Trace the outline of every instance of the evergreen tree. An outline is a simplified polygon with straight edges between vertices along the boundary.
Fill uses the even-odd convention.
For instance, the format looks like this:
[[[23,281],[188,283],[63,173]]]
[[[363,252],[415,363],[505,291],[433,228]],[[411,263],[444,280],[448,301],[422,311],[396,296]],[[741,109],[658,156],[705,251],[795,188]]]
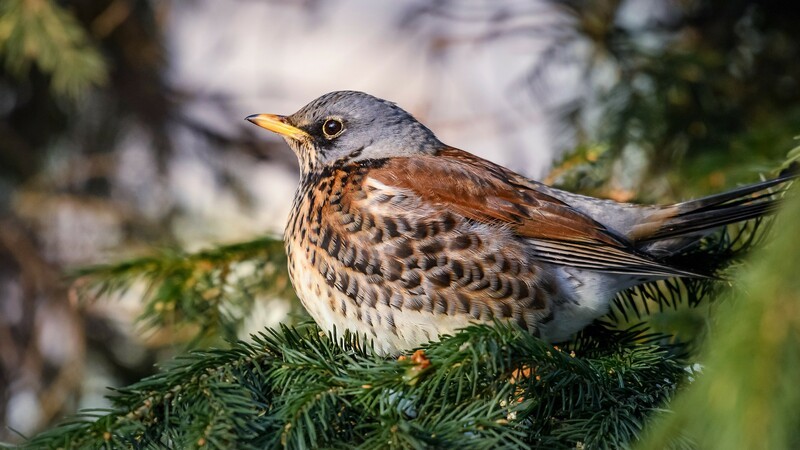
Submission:
[[[322,334],[314,324],[302,321],[237,342],[234,337],[258,296],[291,297],[281,240],[269,236],[195,252],[171,249],[157,254],[77,271],[72,293],[84,301],[103,301],[138,284],[145,284],[143,329],[183,327],[193,335],[187,351],[152,375],[111,393],[111,409],[87,411],[23,442],[23,448],[330,448],[523,447],[546,448],[794,448],[800,445],[799,390],[800,293],[796,273],[800,244],[793,226],[800,220],[800,199],[790,196],[785,213],[775,221],[758,221],[721,231],[679,257],[714,269],[735,283],[677,280],[654,283],[619,295],[610,314],[561,347],[550,346],[510,325],[475,326],[397,358],[376,358],[364,336]],[[588,193],[628,199],[637,189],[647,201],[722,188],[772,167],[796,130],[800,41],[796,37],[796,14],[772,3],[703,1],[678,7],[668,20],[633,27],[620,25],[623,2],[547,1],[569,20],[545,56],[555,56],[570,43],[588,42],[595,51],[584,62],[586,88],[598,94],[559,110],[561,119],[574,133],[568,151],[549,181]],[[69,118],[77,103],[90,96],[107,117],[133,118],[147,127],[159,151],[168,152],[171,144],[164,130],[174,117],[161,80],[160,51],[151,8],[140,5],[123,26],[148,33],[114,33],[102,9],[81,1],[68,8],[52,1],[6,0],[0,4],[0,89],[33,93],[2,113],[0,128],[1,183],[33,178],[55,137],[76,132]],[[503,2],[472,13],[499,26],[494,38],[517,33]],[[549,61],[545,60],[524,79],[541,100]],[[58,118],[44,137],[32,118],[45,110]],[[618,75],[609,86],[591,75],[610,64]],[[115,127],[99,126],[90,134],[99,149],[114,138],[102,133]],[[647,161],[639,176],[629,177],[625,160],[634,157]],[[447,14],[457,6],[439,0],[420,14]],[[793,150],[787,161],[798,160],[800,151]],[[655,34],[658,46],[644,45]],[[748,259],[750,249],[765,246]],[[129,53],[132,47],[154,50]],[[140,39],[131,47],[127,35]]]

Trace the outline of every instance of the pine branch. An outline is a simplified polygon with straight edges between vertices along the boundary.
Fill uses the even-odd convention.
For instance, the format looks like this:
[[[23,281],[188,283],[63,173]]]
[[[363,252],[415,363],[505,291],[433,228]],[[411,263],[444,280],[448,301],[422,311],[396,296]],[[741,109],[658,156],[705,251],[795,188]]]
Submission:
[[[105,83],[108,75],[108,68],[97,48],[92,45],[86,32],[71,13],[50,0],[4,0],[0,5],[0,59],[4,60],[6,70],[20,79],[25,79],[33,63],[43,72],[51,76],[51,89],[57,95],[75,98],[89,88]]]
[[[194,352],[176,359],[174,363],[159,374],[117,391],[111,398],[114,406],[110,411],[77,418],[28,441],[22,448],[152,448],[166,446],[181,448],[257,448],[274,447],[301,448],[376,447],[405,448],[438,447],[493,448],[511,446],[546,448],[573,448],[580,442],[593,448],[616,448],[636,440],[648,416],[662,406],[685,374],[676,348],[660,345],[661,337],[647,334],[641,327],[620,331],[596,327],[584,333],[574,346],[559,350],[512,326],[497,324],[493,327],[476,325],[401,359],[382,359],[365,350],[361,340],[348,334],[338,340],[323,336],[315,326],[265,331],[249,343],[236,342],[231,349]]]
[[[119,263],[82,268],[73,273],[78,278],[74,285],[73,294],[80,299],[91,299],[123,294],[138,283],[143,283],[146,288],[143,300],[146,308],[139,319],[146,328],[172,326],[198,326],[197,338],[202,338],[222,335],[230,339],[235,338],[238,327],[250,311],[256,296],[273,296],[283,298],[295,298],[285,269],[286,261],[282,240],[271,237],[262,237],[249,241],[225,245],[193,253],[164,249],[155,255],[133,259]]]

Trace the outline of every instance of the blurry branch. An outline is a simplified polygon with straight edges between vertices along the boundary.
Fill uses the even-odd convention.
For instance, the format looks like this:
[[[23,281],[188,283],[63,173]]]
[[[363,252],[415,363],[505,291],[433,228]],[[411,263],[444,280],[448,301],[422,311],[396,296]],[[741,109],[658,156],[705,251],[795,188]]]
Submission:
[[[273,296],[292,299],[294,295],[285,269],[286,263],[282,240],[270,237],[263,237],[249,241],[220,246],[194,253],[172,250],[161,250],[157,255],[133,259],[114,264],[94,266],[77,270],[74,275],[78,277],[73,286],[73,297],[79,299],[91,299],[112,295],[120,295],[141,282],[146,288],[143,300],[145,307],[141,320],[146,328],[196,326],[197,339],[219,337],[235,338],[238,326],[249,313],[257,296]]]
[[[788,153],[786,160],[781,166],[781,170],[785,170],[790,168],[790,166],[797,167],[797,165],[800,165],[800,146],[797,146]],[[799,137],[795,139],[800,139]]]
[[[496,448],[509,446],[547,448],[618,448],[635,441],[649,415],[660,408],[686,374],[672,347],[660,345],[662,337],[644,332],[641,327],[619,332],[596,327],[585,331],[572,347],[557,349],[510,325],[498,324],[494,327],[475,326],[398,359],[385,359],[365,353],[362,341],[347,333],[344,338],[325,338],[318,328],[269,330],[246,342],[234,343],[231,349],[194,352],[180,357],[161,373],[119,390],[112,396],[113,410],[89,412],[28,441],[24,448],[147,448],[167,445],[182,448],[354,448]]]
[[[19,298],[13,300],[0,298],[0,307],[3,301],[15,301],[21,310],[17,319],[0,320],[0,399],[7,401],[5,396],[14,392],[4,393],[3,389],[14,385],[36,391],[39,408],[37,418],[40,424],[47,424],[71,410],[76,391],[80,388],[85,363],[84,354],[82,320],[78,313],[65,302],[65,289],[59,278],[59,271],[38,254],[34,241],[22,225],[15,220],[4,218],[0,220],[0,263],[6,271],[9,265],[14,267],[13,275],[20,284]],[[46,322],[35,315],[44,311],[62,313],[62,339],[76,343],[72,352],[63,364],[55,364],[47,359],[40,349],[50,343],[28,339],[31,334],[40,333]],[[5,423],[5,416],[12,411],[3,409],[0,413],[0,423]],[[48,383],[38,383],[45,375]],[[6,311],[12,311],[14,307],[7,307]]]
[[[741,274],[741,285],[724,304],[701,359],[706,367],[701,378],[674,401],[672,412],[656,424],[641,448],[666,448],[677,440],[692,439],[700,449],[760,448],[783,449],[800,447],[800,391],[797,384],[800,374],[800,279],[797,275],[800,267],[800,242],[796,228],[800,220],[800,196],[794,196],[776,222],[776,228],[781,230],[775,241],[758,254],[752,269]],[[800,156],[800,151],[795,150],[795,157]]]
[[[797,12],[787,8],[750,1],[729,3],[706,0],[685,5],[678,3],[660,5],[661,11],[638,23],[626,24],[625,6],[631,2],[590,1],[587,5],[569,0],[547,0],[575,19],[575,41],[591,45],[591,55],[583,60],[584,91],[576,104],[564,112],[564,120],[574,124],[579,143],[604,142],[609,146],[607,173],[624,182],[605,182],[606,189],[613,191],[622,188],[650,192],[649,202],[669,194],[681,196],[722,188],[752,178],[754,166],[773,166],[783,156],[776,152],[788,144],[787,137],[797,132],[799,90],[797,83],[790,80],[800,74],[798,36],[796,22]],[[538,75],[530,83],[548,83]],[[669,186],[659,176],[673,176]]]
[[[119,27],[131,14],[133,5],[131,1],[125,0],[112,0],[104,10],[91,22],[91,28],[93,36],[98,39],[102,39],[106,37]]]
[[[531,50],[522,60],[528,67],[507,90],[518,105],[521,92],[529,92],[532,106],[545,108],[552,119],[551,136],[559,151],[583,147],[600,158],[589,194],[615,196],[628,201],[634,192],[644,192],[648,203],[719,190],[752,179],[754,166],[769,166],[782,158],[778,151],[790,144],[788,137],[796,134],[800,111],[800,33],[796,25],[800,17],[791,4],[778,2],[700,0],[684,2],[542,0],[530,2],[503,0],[466,5],[450,0],[435,0],[410,11],[403,24],[429,32],[431,57],[440,59],[449,49],[462,45],[487,47],[510,44]],[[443,27],[436,24],[460,21],[463,27]],[[599,154],[597,143],[603,143]]]
[[[50,86],[54,94],[73,98],[78,96],[90,87],[107,82],[108,68],[97,48],[92,45],[84,29],[72,14],[51,0],[4,0],[0,5],[0,57],[9,73],[23,80],[31,70],[31,65],[35,64],[42,72],[51,76]]]

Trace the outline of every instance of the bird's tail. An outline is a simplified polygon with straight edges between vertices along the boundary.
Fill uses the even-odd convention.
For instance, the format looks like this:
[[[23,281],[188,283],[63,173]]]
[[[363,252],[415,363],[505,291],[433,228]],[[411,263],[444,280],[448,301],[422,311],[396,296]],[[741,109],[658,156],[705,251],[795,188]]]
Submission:
[[[637,224],[634,239],[638,247],[652,254],[670,254],[678,251],[696,241],[701,237],[722,226],[761,217],[775,212],[780,203],[781,196],[798,175],[797,170],[785,171],[777,178],[734,189],[730,191],[665,207],[657,213],[644,218],[642,222]]]

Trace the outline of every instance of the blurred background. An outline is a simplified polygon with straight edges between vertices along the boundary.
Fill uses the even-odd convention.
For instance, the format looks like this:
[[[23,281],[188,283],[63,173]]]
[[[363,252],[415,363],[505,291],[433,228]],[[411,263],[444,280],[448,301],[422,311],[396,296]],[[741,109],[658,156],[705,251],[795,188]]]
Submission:
[[[19,440],[16,432],[29,435],[82,408],[106,406],[107,387],[126,385],[156,371],[154,364],[190,347],[215,344],[302,316],[286,282],[279,246],[268,247],[282,231],[299,174],[294,156],[282,141],[242,120],[251,113],[291,113],[319,95],[333,90],[356,89],[396,102],[430,127],[442,140],[532,177],[589,194],[625,201],[667,202],[716,191],[758,178],[781,164],[800,128],[800,12],[788,2],[688,0],[371,1],[135,0],[3,0],[0,4],[0,441]],[[220,273],[210,274],[203,264],[239,251],[241,241],[271,249],[267,258],[241,257],[228,267],[250,283],[243,309],[207,308],[228,318],[227,327],[182,327],[164,318],[163,310],[198,309],[197,302],[232,297],[231,291],[210,292]],[[93,284],[95,296],[123,286],[121,294],[95,301],[83,294],[85,278],[72,276],[78,268],[155,254],[160,255],[114,272],[124,283]],[[177,273],[183,271],[170,290],[146,280],[154,273]],[[185,255],[220,244],[232,244],[216,253],[193,258]],[[205,282],[210,284],[189,297],[171,295]],[[149,298],[189,299],[187,305],[142,300]]]

